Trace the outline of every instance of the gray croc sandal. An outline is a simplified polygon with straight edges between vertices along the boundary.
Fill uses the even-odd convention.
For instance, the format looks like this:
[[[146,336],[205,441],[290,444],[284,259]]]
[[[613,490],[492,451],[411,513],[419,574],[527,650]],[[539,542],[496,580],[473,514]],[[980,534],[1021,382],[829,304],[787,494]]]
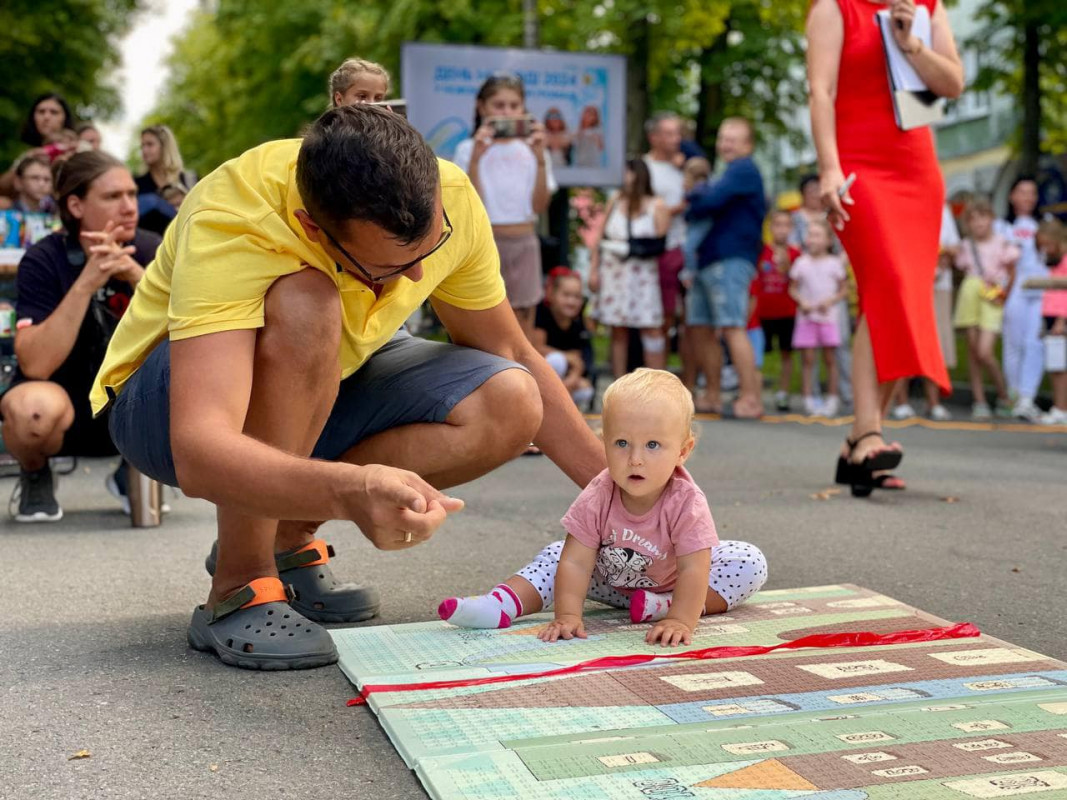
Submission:
[[[332,638],[326,630],[295,612],[288,604],[288,595],[277,578],[258,578],[209,610],[202,605],[194,610],[188,633],[188,644],[196,650],[215,653],[224,663],[244,669],[278,670],[315,668],[335,663],[339,657]]]
[[[329,559],[334,556],[334,549],[323,540],[315,539],[307,545],[292,551],[276,554],[275,559],[280,578],[283,584],[292,588],[291,607],[310,620],[322,623],[347,623],[363,621],[376,616],[380,607],[379,590],[352,583],[342,583],[336,580],[329,565]],[[209,574],[214,575],[217,558],[217,540],[204,563]]]

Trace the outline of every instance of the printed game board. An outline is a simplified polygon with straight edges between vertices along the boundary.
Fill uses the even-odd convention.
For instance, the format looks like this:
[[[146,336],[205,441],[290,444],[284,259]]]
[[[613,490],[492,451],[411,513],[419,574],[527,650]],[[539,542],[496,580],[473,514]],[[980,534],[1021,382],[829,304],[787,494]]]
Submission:
[[[803,797],[815,800],[957,800],[1029,796],[1067,799],[1067,664],[986,636],[874,647],[810,648],[718,660],[660,661],[640,666],[488,685],[371,694],[368,703],[401,755],[432,797],[441,800],[493,800],[515,796],[535,800],[603,800],[689,798],[756,800]],[[469,631],[438,622],[333,631],[343,671],[355,685],[408,684],[545,671],[605,656],[665,652],[644,644],[645,625],[632,625],[622,611],[598,608],[587,613],[589,639],[545,644],[535,636],[552,615],[534,615],[505,630]],[[869,590],[843,585],[763,592],[739,610],[702,620],[691,648],[779,644],[813,634],[864,631],[883,633],[943,626],[945,621]]]

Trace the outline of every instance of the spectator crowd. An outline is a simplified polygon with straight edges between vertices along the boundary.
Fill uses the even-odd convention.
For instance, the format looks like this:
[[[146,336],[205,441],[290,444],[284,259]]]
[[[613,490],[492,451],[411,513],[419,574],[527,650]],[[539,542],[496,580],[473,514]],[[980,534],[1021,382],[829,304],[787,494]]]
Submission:
[[[477,95],[471,137],[460,144],[453,159],[468,175],[488,214],[510,304],[524,332],[582,408],[593,408],[601,376],[619,377],[639,366],[675,369],[694,397],[697,411],[754,419],[765,413],[764,389],[774,410],[832,417],[848,411],[852,402],[850,343],[859,312],[852,268],[826,216],[815,175],[799,180],[799,206],[785,209],[769,199],[755,155],[759,140],[752,121],[734,116],[720,123],[712,155],[693,142],[686,121],[672,113],[655,114],[646,124],[647,152],[627,161],[622,186],[603,195],[588,190],[572,192],[580,239],[590,252],[588,271],[543,262],[539,221],[559,187],[553,170],[582,161],[604,142],[599,120],[590,114],[572,136],[551,111],[544,125],[528,116],[522,79],[501,73],[488,78]],[[87,394],[117,324],[197,176],[185,166],[175,136],[164,124],[145,127],[140,138],[142,173],[134,177],[122,162],[101,151],[101,135],[91,121],[77,121],[61,94],[43,94],[30,108],[20,137],[26,149],[0,177],[0,248],[18,263],[0,327],[8,381],[0,401],[4,444],[21,469],[11,514],[21,522],[61,519],[51,457],[116,455],[105,419],[91,417]],[[1067,376],[1056,352],[1067,332],[1067,293],[1025,289],[1028,278],[1067,274],[1067,236],[1061,223],[1039,218],[1037,183],[1025,175],[1016,180],[1002,214],[984,196],[961,196],[943,210],[940,262],[932,292],[942,352],[950,369],[965,354],[973,419],[1013,418],[1067,426]],[[329,78],[330,104],[389,103],[390,77],[381,66],[351,58]],[[936,384],[923,383],[924,413],[941,422],[952,417]],[[890,415],[902,420],[918,414],[906,380],[894,394]],[[129,511],[123,465],[107,479],[108,488]],[[1054,403],[1047,411],[1037,405],[1047,366]],[[606,358],[594,356],[601,334]]]

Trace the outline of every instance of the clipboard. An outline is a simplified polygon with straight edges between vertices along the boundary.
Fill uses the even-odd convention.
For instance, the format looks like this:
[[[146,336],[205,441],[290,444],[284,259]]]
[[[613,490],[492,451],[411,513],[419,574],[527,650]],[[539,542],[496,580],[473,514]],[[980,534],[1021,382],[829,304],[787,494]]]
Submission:
[[[893,37],[891,27],[892,23],[888,10],[882,9],[874,14],[875,22],[879,27],[885,51],[888,78],[896,122],[899,128],[906,131],[934,124],[944,118],[944,100],[928,88],[911,65]],[[925,6],[919,5],[912,23],[912,33],[928,48],[931,44],[931,23],[929,12]]]

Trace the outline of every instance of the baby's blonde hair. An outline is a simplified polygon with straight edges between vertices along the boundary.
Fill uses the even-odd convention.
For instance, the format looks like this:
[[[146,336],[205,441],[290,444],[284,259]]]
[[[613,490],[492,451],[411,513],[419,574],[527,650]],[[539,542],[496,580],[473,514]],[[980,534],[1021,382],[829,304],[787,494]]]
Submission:
[[[676,375],[664,370],[640,368],[614,381],[606,391],[603,398],[603,415],[606,420],[615,404],[638,404],[648,409],[653,414],[665,405],[671,406],[681,415],[684,424],[683,431],[686,436],[693,436],[694,401],[690,392]]]
[[[360,74],[370,74],[382,78],[386,86],[386,95],[390,91],[391,81],[390,74],[382,65],[368,60],[357,58],[348,58],[331,75],[329,79],[330,107],[336,107],[335,97],[337,93],[344,94]]]
[[[683,174],[694,180],[703,180],[708,178],[712,171],[710,162],[705,158],[698,156],[694,156],[685,161],[683,168]]]

